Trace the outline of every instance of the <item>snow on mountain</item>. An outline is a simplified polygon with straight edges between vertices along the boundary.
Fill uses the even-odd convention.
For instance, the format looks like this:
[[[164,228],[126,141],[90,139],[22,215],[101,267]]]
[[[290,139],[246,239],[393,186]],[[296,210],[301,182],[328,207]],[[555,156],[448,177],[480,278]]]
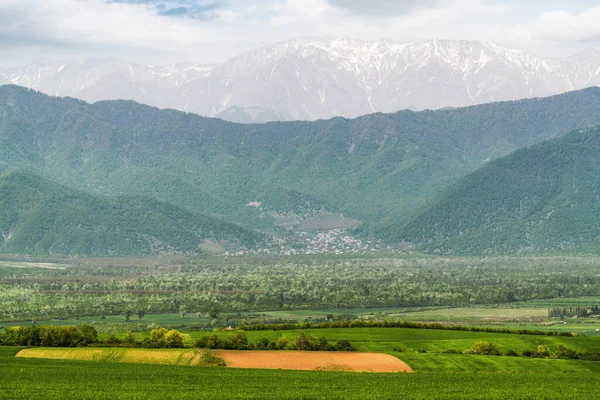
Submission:
[[[549,59],[494,43],[475,41],[432,40],[420,42],[400,43],[388,39],[369,42],[346,38],[299,38],[290,41],[253,50],[218,65],[179,64],[167,66],[140,65],[115,59],[103,59],[63,62],[40,61],[22,68],[0,69],[0,83],[12,83],[36,89],[51,95],[76,97],[91,102],[109,99],[129,99],[163,108],[171,108],[241,122],[262,122],[272,120],[312,120],[337,116],[353,117],[374,112],[392,112],[402,109],[435,109],[551,95],[600,84],[600,51],[592,51],[561,59]]]

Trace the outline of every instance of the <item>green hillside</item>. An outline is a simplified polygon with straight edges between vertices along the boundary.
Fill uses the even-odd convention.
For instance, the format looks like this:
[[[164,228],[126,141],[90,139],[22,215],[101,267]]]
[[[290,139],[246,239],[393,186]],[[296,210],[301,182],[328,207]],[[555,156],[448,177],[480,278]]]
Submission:
[[[269,211],[304,213],[323,209],[344,214],[370,224],[390,215],[403,215],[468,173],[475,170],[489,160],[506,155],[519,148],[562,135],[572,130],[600,124],[600,89],[595,88],[548,98],[492,104],[458,109],[418,112],[403,111],[395,114],[375,114],[351,120],[341,118],[312,122],[277,122],[261,125],[241,125],[170,110],[161,110],[128,101],[100,102],[92,105],[72,99],[55,98],[14,86],[2,86],[0,93],[0,170],[25,169],[43,177],[84,191],[106,195],[139,195],[149,197],[193,211],[256,227],[270,227],[274,221]],[[249,202],[262,202],[262,209],[247,206]]]
[[[125,196],[110,198],[79,192],[44,180],[30,173],[18,171],[0,176],[0,229],[3,236],[0,242],[0,252],[8,254],[91,256],[142,255],[181,252],[196,253],[205,239],[226,241],[232,244],[253,246],[262,240],[259,235],[238,226],[209,217],[187,211],[174,206],[138,196]]]
[[[562,250],[595,249],[600,242],[600,128],[579,131],[529,148],[519,150],[504,158],[494,161],[459,181],[413,215],[408,217],[402,222],[389,222],[380,227],[379,234],[391,238],[420,244],[421,248],[428,251],[468,253],[505,253]]]

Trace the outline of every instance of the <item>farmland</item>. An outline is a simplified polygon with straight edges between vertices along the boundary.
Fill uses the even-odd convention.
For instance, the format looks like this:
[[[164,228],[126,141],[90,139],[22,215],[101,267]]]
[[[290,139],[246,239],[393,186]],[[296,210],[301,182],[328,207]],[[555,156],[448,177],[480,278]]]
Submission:
[[[362,374],[333,372],[232,369],[138,364],[125,364],[62,360],[28,359],[14,357],[19,348],[0,348],[0,374],[3,378],[2,398],[104,398],[127,399],[135,398],[154,399],[195,399],[199,397],[219,399],[244,398],[267,399],[328,399],[333,398],[356,399],[394,399],[400,397],[408,399],[530,399],[594,398],[600,388],[594,373],[575,367],[569,372],[560,371],[548,372],[552,366],[544,370],[531,369],[524,373],[481,373],[474,376],[472,372],[395,374]]]
[[[0,324],[35,320],[40,321],[63,320],[68,321],[125,322],[129,324],[194,325],[207,329],[256,321],[277,322],[286,319],[299,321],[355,317],[428,320],[437,319],[450,322],[491,323],[495,319],[505,322],[543,322],[549,308],[562,304],[564,299],[588,299],[587,304],[596,306],[600,293],[597,274],[600,260],[597,256],[499,257],[493,258],[424,256],[409,254],[382,254],[369,256],[207,257],[178,261],[144,260],[132,267],[132,260],[97,263],[74,259],[59,263],[60,269],[0,265]],[[445,314],[428,312],[441,309],[456,309]],[[512,308],[527,308],[531,311],[507,311]],[[478,316],[473,309],[484,309]],[[492,308],[508,310],[492,312]]]
[[[285,351],[242,351],[223,350],[210,352],[210,356],[222,358],[227,366],[233,368],[308,370],[326,371],[331,370],[339,370],[349,372],[412,372],[411,368],[397,358],[386,354],[368,353],[297,352]],[[202,356],[207,352],[194,349],[126,349],[86,348],[28,348],[18,352],[15,357],[22,358],[72,360],[118,363],[162,364],[166,365],[195,366],[202,365]]]
[[[561,347],[585,354],[600,354],[600,341],[593,337],[579,336],[570,337],[425,329],[385,328],[330,328],[325,329],[247,331],[246,335],[250,344],[264,337],[274,342],[284,338],[292,344],[300,334],[311,335],[332,342],[341,339],[349,340],[358,352],[350,353],[350,357],[366,353],[377,353],[388,354],[406,362],[415,372],[444,373],[542,372],[600,372],[600,362],[580,359],[559,359]],[[108,362],[125,362],[154,363],[176,365],[197,365],[197,352],[193,349],[162,349],[158,350],[136,349],[78,348],[72,349],[25,349],[21,356],[60,358],[71,360],[92,360]],[[481,340],[495,344],[499,351],[499,355],[480,355],[466,354],[468,349]],[[214,334],[211,332],[186,332],[184,344],[190,348],[199,338]],[[525,356],[526,352],[535,353],[540,346],[548,350],[547,356]],[[280,357],[281,351],[273,351],[260,354],[267,356]],[[224,338],[236,334],[231,332],[218,332],[217,335]],[[140,341],[148,335],[139,333],[133,335]],[[316,356],[322,352],[312,352]]]
[[[600,388],[596,378],[600,363],[587,356],[600,354],[599,318],[549,317],[551,308],[592,308],[600,304],[600,287],[597,275],[600,259],[596,256],[467,258],[396,254],[361,256],[209,257],[190,259],[153,259],[54,260],[45,267],[44,260],[3,261],[0,265],[1,326],[60,325],[94,325],[101,347],[27,349],[15,357],[21,348],[0,346],[0,376],[7,377],[7,389],[0,397],[72,398],[78,390],[85,390],[84,398],[165,398],[196,398],[201,389],[202,397],[221,398],[414,398],[537,398],[592,397]],[[226,339],[236,333],[237,326],[265,325],[263,330],[246,330],[247,342],[294,342],[303,334],[332,345],[346,339],[357,350],[346,357],[380,356],[406,363],[414,374],[349,373],[348,362],[303,363],[318,372],[281,370],[290,359],[281,349],[260,353],[262,366],[276,369],[246,369],[250,354],[216,348],[209,353],[229,364],[224,369],[200,360],[205,352],[193,347],[202,338],[213,335]],[[435,322],[446,328],[457,325],[485,328],[527,329],[545,332],[577,333],[569,336],[556,336],[461,330],[369,327],[310,329],[321,323],[345,323],[349,321]],[[143,346],[157,326],[181,331],[184,349],[152,349],[113,346]],[[480,342],[492,343],[498,354],[468,354]],[[296,328],[278,331],[268,327],[283,323],[301,324]],[[317,350],[306,357],[338,357]]]

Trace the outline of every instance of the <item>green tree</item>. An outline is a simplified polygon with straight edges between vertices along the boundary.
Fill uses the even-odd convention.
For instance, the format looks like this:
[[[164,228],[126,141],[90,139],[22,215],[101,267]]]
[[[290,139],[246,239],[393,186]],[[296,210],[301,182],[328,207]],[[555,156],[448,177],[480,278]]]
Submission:
[[[175,330],[170,330],[164,335],[164,339],[166,347],[171,348],[183,348],[184,346],[184,340],[183,336],[179,331]]]

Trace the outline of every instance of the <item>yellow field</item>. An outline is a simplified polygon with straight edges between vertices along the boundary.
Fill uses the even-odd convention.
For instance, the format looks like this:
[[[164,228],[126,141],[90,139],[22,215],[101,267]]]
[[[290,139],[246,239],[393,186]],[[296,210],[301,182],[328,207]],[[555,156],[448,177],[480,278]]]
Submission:
[[[388,354],[370,353],[301,352],[295,351],[230,351],[218,350],[210,353],[222,358],[230,368],[310,370],[326,371],[330,370],[364,372],[412,372],[411,368],[400,360]],[[194,349],[141,349],[107,348],[30,348],[19,351],[15,357],[89,361],[104,362],[129,363],[158,364],[190,366],[196,366],[201,365],[201,359],[204,352]]]
[[[133,349],[111,348],[32,348],[21,350],[15,357],[58,359],[92,361],[130,363],[158,364],[192,366],[198,364],[202,354],[194,349]]]

